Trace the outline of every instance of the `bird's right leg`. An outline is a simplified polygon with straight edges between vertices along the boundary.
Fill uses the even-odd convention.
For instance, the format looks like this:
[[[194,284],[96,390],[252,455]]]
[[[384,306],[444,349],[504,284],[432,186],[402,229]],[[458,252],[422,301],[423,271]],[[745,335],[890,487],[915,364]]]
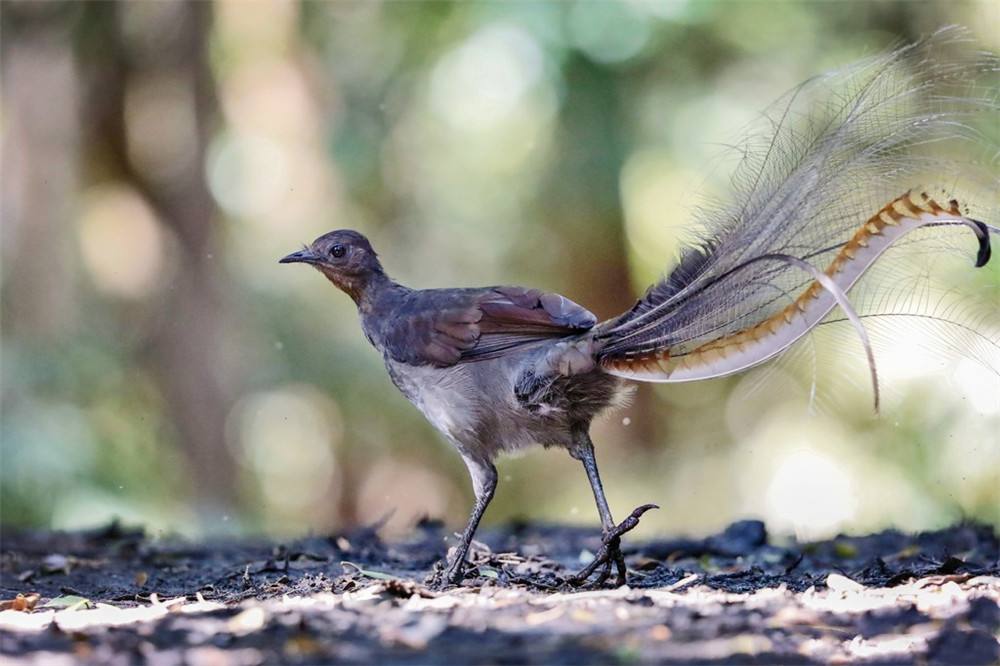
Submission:
[[[473,538],[481,519],[495,492],[498,476],[495,466],[490,462],[477,457],[462,455],[470,474],[475,495],[475,502],[469,520],[454,558],[445,571],[443,580],[445,584],[460,584],[464,576],[464,568],[465,560]]]
[[[589,480],[601,518],[603,535],[602,544],[591,563],[571,578],[570,583],[574,585],[583,585],[600,566],[601,571],[594,583],[597,587],[604,584],[611,572],[612,563],[617,568],[616,587],[626,585],[627,571],[624,557],[620,546],[621,536],[636,527],[642,514],[651,509],[658,508],[655,504],[648,504],[638,507],[620,524],[615,523],[605,496],[597,465],[593,444],[585,428],[574,432],[574,444],[569,453],[582,462]]]

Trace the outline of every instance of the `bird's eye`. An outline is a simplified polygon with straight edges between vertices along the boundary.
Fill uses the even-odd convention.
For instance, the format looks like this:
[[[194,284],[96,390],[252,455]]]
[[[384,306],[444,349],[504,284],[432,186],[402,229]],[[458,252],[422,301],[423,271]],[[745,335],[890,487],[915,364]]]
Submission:
[[[346,246],[341,244],[337,244],[332,247],[331,251],[331,255],[335,258],[342,258],[346,253]]]

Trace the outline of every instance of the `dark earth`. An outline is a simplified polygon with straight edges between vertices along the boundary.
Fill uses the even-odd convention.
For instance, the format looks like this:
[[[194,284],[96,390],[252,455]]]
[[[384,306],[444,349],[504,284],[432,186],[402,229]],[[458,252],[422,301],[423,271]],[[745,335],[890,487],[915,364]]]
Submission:
[[[553,525],[518,524],[484,531],[472,554],[473,565],[462,587],[436,591],[427,585],[447,547],[443,526],[429,521],[418,526],[408,540],[385,542],[375,528],[281,543],[249,540],[196,543],[147,537],[143,531],[112,524],[98,531],[67,533],[3,531],[0,558],[0,663],[191,664],[333,663],[509,664],[672,663],[885,663],[1000,664],[1000,543],[993,528],[968,524],[913,536],[893,531],[808,544],[770,538],[762,522],[742,521],[707,539],[626,540],[628,587],[584,591],[565,582],[599,546],[599,535],[592,530]]]

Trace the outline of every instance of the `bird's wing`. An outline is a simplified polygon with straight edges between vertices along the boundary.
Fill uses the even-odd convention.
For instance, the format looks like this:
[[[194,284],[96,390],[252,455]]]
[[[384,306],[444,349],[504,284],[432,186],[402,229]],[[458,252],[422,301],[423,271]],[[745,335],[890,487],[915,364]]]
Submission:
[[[465,290],[429,290],[415,293],[399,312],[386,336],[385,346],[392,359],[413,365],[451,366],[457,363],[495,358],[516,349],[555,337],[564,337],[588,330],[596,324],[596,317],[583,307],[560,295],[527,288],[502,286],[485,289]]]

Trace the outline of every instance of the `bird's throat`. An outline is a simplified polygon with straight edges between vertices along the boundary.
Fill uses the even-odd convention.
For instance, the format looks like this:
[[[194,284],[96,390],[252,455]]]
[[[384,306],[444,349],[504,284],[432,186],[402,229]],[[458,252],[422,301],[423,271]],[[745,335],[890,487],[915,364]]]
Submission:
[[[346,274],[326,269],[321,267],[321,270],[330,282],[351,297],[360,310],[365,311],[375,301],[379,293],[387,287],[392,284],[392,280],[381,271],[373,271],[357,274]]]

